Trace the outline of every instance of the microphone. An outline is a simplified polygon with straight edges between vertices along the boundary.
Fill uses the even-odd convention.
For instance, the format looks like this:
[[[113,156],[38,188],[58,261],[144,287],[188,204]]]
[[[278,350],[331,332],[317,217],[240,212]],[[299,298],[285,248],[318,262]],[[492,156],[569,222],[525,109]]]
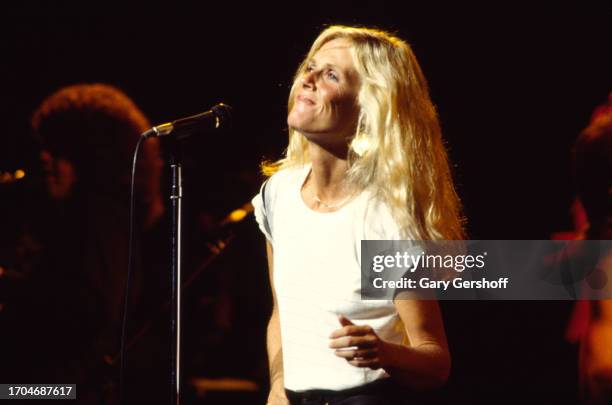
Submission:
[[[179,119],[153,127],[144,132],[140,135],[145,139],[152,137],[156,137],[173,136],[179,139],[185,138],[195,131],[202,129],[216,129],[228,122],[231,116],[231,107],[223,103],[219,103],[213,107],[208,111],[198,114]]]

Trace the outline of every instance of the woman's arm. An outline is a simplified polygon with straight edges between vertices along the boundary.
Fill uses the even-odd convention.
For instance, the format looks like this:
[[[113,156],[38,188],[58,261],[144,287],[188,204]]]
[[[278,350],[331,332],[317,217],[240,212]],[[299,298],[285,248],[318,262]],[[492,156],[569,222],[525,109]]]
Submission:
[[[270,390],[267,405],[288,405],[289,403],[286,397],[284,389],[282,350],[279,317],[276,296],[273,279],[273,249],[271,244],[267,240],[266,244],[270,282],[273,296],[273,311],[267,329],[267,350],[269,362],[270,380]]]
[[[382,368],[401,385],[415,389],[425,389],[439,387],[447,381],[450,371],[451,361],[439,306],[436,300],[395,299],[394,303],[405,329],[410,345],[400,345],[384,341],[378,337],[374,330],[369,325],[355,325],[346,318],[341,317],[339,322],[344,326],[332,333],[330,347],[337,349],[335,354],[344,358],[352,365],[358,367],[368,367],[374,369]]]
[[[399,299],[394,302],[402,321],[410,343],[409,346],[391,344],[387,345],[389,352],[383,368],[400,383],[417,388],[432,388],[442,386],[447,380],[450,373],[451,359],[438,302],[434,300],[415,300]]]

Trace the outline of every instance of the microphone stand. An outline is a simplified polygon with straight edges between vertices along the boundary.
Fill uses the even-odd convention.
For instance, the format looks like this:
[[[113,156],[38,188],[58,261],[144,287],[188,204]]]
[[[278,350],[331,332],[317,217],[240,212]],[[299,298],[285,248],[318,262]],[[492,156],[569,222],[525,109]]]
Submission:
[[[170,364],[171,405],[178,405],[180,398],[180,345],[181,259],[181,218],[182,196],[182,166],[178,139],[185,137],[176,135],[169,137],[169,158],[171,187],[170,192],[171,220],[171,313],[170,341],[171,345]],[[173,130],[181,128],[185,130],[194,129],[199,125],[215,123],[215,128],[219,127],[222,120],[229,117],[232,108],[224,104],[220,103],[207,112],[166,123],[152,128],[143,133],[144,138],[155,136],[159,137],[171,134]]]
[[[172,136],[169,143],[169,158],[171,186],[170,191],[171,219],[171,290],[170,304],[171,306],[170,323],[170,365],[171,405],[178,405],[180,400],[180,335],[181,325],[180,321],[181,283],[181,230],[182,186],[182,167],[178,141]]]

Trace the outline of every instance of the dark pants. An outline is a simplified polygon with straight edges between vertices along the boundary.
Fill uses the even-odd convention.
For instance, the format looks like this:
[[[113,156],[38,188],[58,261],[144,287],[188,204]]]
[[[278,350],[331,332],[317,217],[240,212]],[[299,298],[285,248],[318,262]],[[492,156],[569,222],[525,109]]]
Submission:
[[[414,395],[402,389],[393,381],[389,378],[385,378],[364,385],[344,390],[309,390],[301,392],[297,392],[286,389],[286,393],[291,405],[386,405],[419,404],[423,403]]]

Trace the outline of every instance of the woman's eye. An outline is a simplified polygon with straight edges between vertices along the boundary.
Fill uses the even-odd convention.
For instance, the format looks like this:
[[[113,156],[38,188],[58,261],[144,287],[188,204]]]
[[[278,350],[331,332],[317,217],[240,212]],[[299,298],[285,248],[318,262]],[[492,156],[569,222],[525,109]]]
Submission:
[[[314,67],[312,66],[308,66],[305,68],[305,72],[309,73],[313,71],[314,69]]]
[[[338,81],[338,77],[335,72],[332,71],[328,71],[327,74],[327,76],[329,79],[337,82]]]

